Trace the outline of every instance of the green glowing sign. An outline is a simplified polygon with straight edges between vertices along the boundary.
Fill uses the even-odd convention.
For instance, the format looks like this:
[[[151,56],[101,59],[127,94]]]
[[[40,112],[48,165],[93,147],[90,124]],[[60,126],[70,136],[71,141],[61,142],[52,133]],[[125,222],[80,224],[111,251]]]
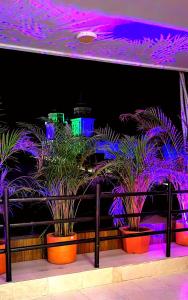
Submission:
[[[92,136],[94,131],[94,123],[95,119],[91,118],[74,118],[76,119],[71,119],[71,123],[72,133],[74,136],[78,136],[82,135],[88,137]]]
[[[54,123],[58,123],[59,122],[64,124],[65,122],[66,124],[65,120],[64,113],[49,113],[48,116],[49,120],[53,121]]]
[[[71,119],[71,123],[72,133],[74,136],[80,136],[82,134],[81,127],[81,118],[74,118],[76,119]]]

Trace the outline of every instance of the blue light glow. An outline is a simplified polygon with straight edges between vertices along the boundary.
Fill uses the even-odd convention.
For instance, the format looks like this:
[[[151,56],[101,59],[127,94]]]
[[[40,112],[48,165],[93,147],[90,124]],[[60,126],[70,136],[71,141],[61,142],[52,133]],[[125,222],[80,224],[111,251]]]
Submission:
[[[162,152],[165,159],[176,159],[177,157],[177,153],[174,147],[173,147],[169,144],[165,145],[162,147]]]
[[[103,154],[104,154],[105,159],[113,159],[115,158],[115,154],[112,153],[115,152],[119,151],[119,142],[115,142],[115,143],[107,141],[99,141],[98,143],[97,141],[96,148],[96,153]]]
[[[81,118],[81,123],[82,121],[81,125],[82,135],[87,136],[85,137],[89,137],[93,135],[94,129],[94,123],[95,119],[89,118]]]
[[[46,138],[49,140],[53,140],[55,136],[55,127],[54,123],[49,122],[51,123],[45,122],[46,130]]]
[[[82,135],[86,137],[89,137],[93,135],[94,131],[94,123],[95,119],[91,118],[75,118],[71,120],[71,124],[72,130],[73,135],[77,136]]]
[[[114,39],[121,39],[138,40],[142,40],[145,38],[155,39],[155,38],[159,39],[162,35],[165,37],[176,35],[181,35],[179,36],[185,35],[185,31],[184,31],[162,27],[142,23],[138,22],[129,22],[122,24],[117,24],[119,25],[115,26],[111,35]]]

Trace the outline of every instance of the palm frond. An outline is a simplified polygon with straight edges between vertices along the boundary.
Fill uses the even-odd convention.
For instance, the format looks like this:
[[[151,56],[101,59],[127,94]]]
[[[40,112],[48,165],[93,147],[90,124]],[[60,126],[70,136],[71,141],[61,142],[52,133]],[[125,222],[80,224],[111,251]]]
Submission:
[[[40,129],[42,128],[34,124],[25,123],[21,122],[19,122],[18,125],[22,128],[26,129],[27,132],[32,135],[36,138],[37,138],[38,141],[42,143],[42,142],[46,140],[46,135],[43,129]]]
[[[109,141],[110,142],[115,143],[119,140],[120,136],[119,134],[118,134],[108,126],[104,127],[106,128],[99,128],[96,132],[99,136],[101,140],[105,141]]]

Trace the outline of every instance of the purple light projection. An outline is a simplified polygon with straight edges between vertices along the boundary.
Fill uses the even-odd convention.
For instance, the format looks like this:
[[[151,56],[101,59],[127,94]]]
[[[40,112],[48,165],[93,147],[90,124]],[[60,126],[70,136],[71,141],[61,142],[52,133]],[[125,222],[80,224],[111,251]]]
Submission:
[[[161,231],[166,229],[166,225],[165,223],[161,223],[145,222],[143,221],[141,224],[141,226],[149,228],[154,231]],[[156,235],[152,235],[151,238],[151,243],[154,244],[161,244],[165,242],[166,235],[164,234],[158,234]]]
[[[13,148],[13,151],[21,151],[26,152],[33,156],[35,158],[39,158],[39,150],[35,142],[34,143],[27,132],[24,132],[20,134],[20,137],[17,142]]]
[[[182,62],[182,55],[180,60],[180,54],[187,55],[183,62],[188,61],[188,32],[180,30],[172,29],[128,20],[117,15],[106,15],[99,11],[92,11],[84,10],[77,6],[64,4],[63,0],[60,2],[49,0],[8,0],[0,2],[0,43],[8,46],[9,44],[17,46],[29,47],[33,52],[37,49],[48,51],[52,51],[75,57],[88,57],[95,59],[105,59],[109,60],[161,65],[175,66]],[[82,44],[76,39],[76,34],[81,31],[86,31],[88,30],[97,33],[97,40],[88,45]],[[182,65],[179,67],[188,68],[188,62],[187,65]]]
[[[113,215],[117,214],[116,215],[124,214],[126,213],[125,208],[122,197],[117,197],[115,198],[114,198],[113,202],[109,210],[109,215],[113,216]],[[124,225],[127,225],[124,218],[113,218],[113,222],[116,227]],[[120,186],[113,189],[113,191],[114,195],[116,193],[124,193],[125,191],[123,187],[124,186]]]

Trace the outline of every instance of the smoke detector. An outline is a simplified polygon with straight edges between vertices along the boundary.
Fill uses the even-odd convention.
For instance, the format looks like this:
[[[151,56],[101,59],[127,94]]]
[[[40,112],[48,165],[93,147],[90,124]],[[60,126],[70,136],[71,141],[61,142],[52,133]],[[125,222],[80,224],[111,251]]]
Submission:
[[[82,43],[90,43],[94,41],[96,38],[97,40],[97,34],[91,31],[82,31],[78,33],[76,37],[77,37],[78,40]]]

